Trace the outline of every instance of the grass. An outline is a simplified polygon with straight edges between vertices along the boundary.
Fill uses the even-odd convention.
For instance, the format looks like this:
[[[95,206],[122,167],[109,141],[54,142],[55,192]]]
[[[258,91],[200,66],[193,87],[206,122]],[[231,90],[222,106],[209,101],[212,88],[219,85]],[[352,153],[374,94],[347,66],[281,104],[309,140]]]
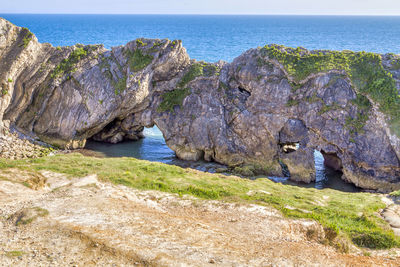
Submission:
[[[116,62],[118,65],[118,67],[122,74],[122,77],[115,80],[111,71],[111,66],[109,62],[109,58],[102,58],[102,59],[99,64],[99,68],[101,69],[105,76],[107,78],[110,80],[111,84],[114,88],[114,91],[115,95],[119,95],[126,89],[127,77],[124,71],[120,65]],[[103,101],[103,100],[100,101],[98,102],[102,105]]]
[[[293,99],[289,99],[286,104],[287,107],[290,107],[298,105],[300,103],[299,100]]]
[[[111,80],[112,84],[115,89],[115,95],[118,95],[122,93],[126,88],[127,77],[125,76],[117,80],[117,82],[116,82],[113,80]]]
[[[39,217],[44,217],[48,215],[49,214],[48,210],[39,207],[35,207],[31,209],[33,210],[35,215],[31,216],[25,216],[25,214],[20,217],[22,218],[18,218],[16,222],[16,225],[26,225],[31,223]]]
[[[182,78],[177,85],[180,89],[181,88],[185,87],[188,83],[192,81],[197,77],[202,76],[204,72],[203,73],[204,64],[199,62],[200,63],[194,63],[194,64],[190,66],[189,70]]]
[[[357,95],[356,99],[352,100],[353,104],[357,106],[359,111],[356,115],[355,117],[348,117],[346,118],[345,127],[349,130],[351,137],[353,137],[358,133],[364,133],[363,127],[367,121],[369,116],[368,117],[369,112],[372,107],[371,103],[370,102],[367,97],[361,94],[357,94]]]
[[[8,90],[6,88],[2,88],[1,91],[1,96],[4,96],[8,94]]]
[[[326,104],[322,106],[322,107],[318,112],[318,113],[316,114],[321,115],[325,113],[332,110],[336,110],[341,109],[340,105],[335,102],[330,105],[326,105]]]
[[[174,112],[174,107],[177,106],[181,106],[183,102],[183,101],[190,93],[190,89],[188,88],[184,88],[186,89],[177,89],[170,91],[167,92],[162,95],[163,100],[160,104],[157,109],[158,112],[166,112],[164,111]]]
[[[23,251],[15,250],[13,251],[7,251],[5,254],[6,256],[11,258],[14,257],[20,257],[24,255],[25,253]]]
[[[15,221],[15,225],[17,226],[30,224],[38,218],[47,216],[49,213],[49,211],[45,209],[38,207],[35,207],[31,208],[25,209],[20,212],[15,213],[8,217],[8,221],[9,220]],[[24,184],[29,187],[30,187],[29,184]]]
[[[390,196],[396,197],[400,197],[400,190],[396,191],[395,191],[391,193],[390,192]]]
[[[275,183],[267,179],[248,180],[232,176],[228,177],[224,175],[205,173],[164,164],[128,158],[98,158],[86,157],[79,154],[66,154],[34,159],[16,160],[0,159],[0,169],[16,168],[35,171],[48,170],[65,174],[72,177],[81,177],[91,174],[96,174],[101,180],[123,185],[134,188],[148,190],[156,190],[173,193],[190,195],[204,199],[214,199],[223,201],[249,203],[271,206],[279,210],[286,216],[292,218],[304,218],[316,220],[324,226],[330,236],[342,235],[361,247],[365,247],[381,249],[395,247],[400,247],[400,239],[394,235],[388,224],[375,214],[386,206],[381,200],[379,195],[368,193],[347,193],[329,189],[319,190],[311,188],[303,188]],[[253,194],[247,194],[250,190]]]
[[[32,39],[33,35],[33,33],[28,29],[24,27],[23,27],[21,32],[24,36],[22,44],[19,45],[22,46],[25,48],[26,48]]]
[[[345,51],[308,51],[303,48],[292,48],[276,45],[264,46],[261,53],[270,59],[275,59],[284,66],[289,76],[291,76],[294,84],[299,84],[312,74],[334,70],[341,70],[346,72],[358,94],[367,96],[379,105],[380,111],[387,116],[389,125],[393,133],[400,137],[400,96],[398,93],[395,82],[390,72],[386,71],[382,64],[382,59],[381,55],[373,53]],[[368,113],[366,109],[361,109],[359,114],[349,120],[354,124],[358,124],[357,128],[362,128],[368,118]]]
[[[84,48],[80,47],[76,47],[69,56],[68,58],[62,60],[60,64],[56,66],[51,75],[51,78],[55,78],[60,77],[66,73],[70,73],[75,71],[76,70],[75,66],[81,59],[87,55],[87,51]]]
[[[136,40],[136,43],[138,47],[145,46],[148,44],[146,43],[144,43],[141,39],[137,39],[139,40]]]
[[[128,59],[128,63],[130,67],[131,70],[135,72],[142,70],[146,67],[152,62],[154,58],[152,55],[148,55],[144,54],[143,53],[140,49],[136,49],[133,53],[128,48],[125,53]],[[138,41],[142,42],[139,39]]]
[[[220,69],[216,66],[212,64],[208,64],[203,62],[197,62],[192,64],[189,69],[177,84],[177,88],[169,92],[165,92],[162,96],[162,101],[156,110],[159,112],[166,112],[164,111],[174,112],[174,107],[182,105],[184,99],[191,93],[191,89],[187,87],[187,84],[194,80],[194,79],[198,77],[203,76],[209,77],[215,75],[219,75]]]

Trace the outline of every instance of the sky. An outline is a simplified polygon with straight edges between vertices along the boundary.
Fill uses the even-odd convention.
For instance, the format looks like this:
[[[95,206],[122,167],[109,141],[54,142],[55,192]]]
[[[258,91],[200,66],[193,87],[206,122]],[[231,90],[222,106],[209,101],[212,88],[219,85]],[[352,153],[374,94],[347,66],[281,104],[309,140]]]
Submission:
[[[83,14],[284,14],[307,15],[400,15],[400,0],[0,0],[0,13],[42,13]]]

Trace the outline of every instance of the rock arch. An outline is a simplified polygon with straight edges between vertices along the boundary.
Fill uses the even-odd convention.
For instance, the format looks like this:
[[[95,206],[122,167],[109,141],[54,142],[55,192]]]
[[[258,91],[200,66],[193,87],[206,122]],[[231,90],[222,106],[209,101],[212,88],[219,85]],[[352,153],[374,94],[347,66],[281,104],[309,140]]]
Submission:
[[[0,28],[4,35],[0,40],[0,80],[2,96],[0,100],[0,130],[4,130],[7,125],[41,140],[62,147],[75,148],[83,146],[86,139],[92,137],[115,142],[125,138],[139,138],[142,127],[156,124],[163,133],[167,144],[181,158],[194,160],[202,158],[233,166],[248,165],[256,172],[272,175],[281,175],[280,161],[293,161],[290,166],[303,166],[305,171],[299,171],[298,179],[311,182],[313,176],[308,160],[314,148],[341,160],[344,178],[360,187],[388,191],[400,188],[400,142],[394,122],[397,117],[383,108],[385,103],[368,92],[355,87],[354,75],[349,75],[349,69],[356,72],[360,67],[352,58],[365,59],[366,65],[376,67],[376,74],[386,81],[391,95],[396,99],[398,92],[393,84],[400,84],[400,73],[392,70],[400,61],[399,56],[356,53],[328,51],[311,51],[274,45],[249,50],[230,63],[223,62],[213,63],[199,62],[190,59],[181,41],[139,39],[109,50],[100,45],[55,48],[50,45],[38,43],[36,37],[26,29],[19,28],[0,18]],[[283,156],[280,145],[284,139],[282,129],[291,128],[291,123],[303,125],[286,138],[300,136],[290,141],[299,142],[299,150]],[[305,128],[306,136],[300,135]],[[365,76],[365,71],[356,74]]]

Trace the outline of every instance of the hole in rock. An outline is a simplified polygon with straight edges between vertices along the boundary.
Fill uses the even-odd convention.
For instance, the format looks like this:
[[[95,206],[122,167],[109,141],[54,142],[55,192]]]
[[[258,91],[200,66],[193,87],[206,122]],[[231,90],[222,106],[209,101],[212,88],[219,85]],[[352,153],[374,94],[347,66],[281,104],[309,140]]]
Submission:
[[[280,164],[282,168],[282,172],[284,177],[268,177],[272,180],[276,182],[309,188],[315,188],[320,189],[329,188],[341,191],[348,192],[360,192],[361,189],[352,184],[346,182],[342,179],[341,162],[340,158],[335,154],[326,153],[323,151],[314,150],[314,160],[316,175],[316,181],[308,184],[302,183],[298,183],[290,180],[290,172],[288,166],[284,162],[280,161]],[[299,148],[298,143],[291,143],[287,144],[281,145],[284,152],[287,153],[293,153]],[[291,152],[285,152],[285,146],[287,146],[286,150]]]
[[[299,146],[299,145],[298,141],[297,143],[290,143],[282,144],[282,149],[284,153],[290,153],[298,150]]]
[[[126,140],[115,144],[104,142],[95,141],[91,139],[87,141],[85,149],[101,153],[104,157],[132,157],[145,160],[156,161],[160,162],[167,163],[175,158],[175,153],[167,146],[164,138],[161,132],[156,125],[150,128],[144,128],[143,132],[144,138],[140,139],[136,141],[132,140]]]
[[[343,167],[341,159],[338,157],[336,153],[327,153],[323,151],[321,151],[321,155],[323,156],[324,160],[324,165],[337,171],[339,171],[341,172]]]
[[[341,178],[343,174],[341,170],[342,168],[341,161],[339,157],[335,154],[326,153],[323,151],[314,150],[314,158],[316,174],[316,180],[313,186],[318,189],[330,188],[342,191],[351,192],[359,192],[360,188],[357,187],[353,184],[347,183]]]
[[[252,94],[247,90],[242,87],[239,86],[238,89],[241,93],[244,93],[249,96]]]

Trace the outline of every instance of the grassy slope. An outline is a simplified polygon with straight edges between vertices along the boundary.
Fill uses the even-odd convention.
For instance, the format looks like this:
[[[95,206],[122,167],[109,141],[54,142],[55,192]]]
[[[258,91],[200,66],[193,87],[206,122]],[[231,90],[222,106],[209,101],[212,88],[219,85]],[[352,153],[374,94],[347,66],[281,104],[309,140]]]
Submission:
[[[37,171],[45,169],[76,177],[80,177],[95,173],[103,180],[140,189],[152,189],[181,194],[189,194],[200,198],[253,203],[275,207],[288,217],[303,218],[310,218],[319,221],[334,237],[338,234],[350,239],[356,244],[362,247],[381,248],[400,247],[400,238],[394,236],[387,223],[374,214],[385,206],[378,195],[367,193],[346,193],[328,189],[320,190],[302,188],[274,183],[267,179],[249,180],[236,177],[228,177],[223,175],[205,173],[164,164],[128,158],[99,158],[85,157],[79,154],[68,154],[25,160],[0,160],[0,169],[15,168]],[[255,193],[248,194],[250,190]]]

